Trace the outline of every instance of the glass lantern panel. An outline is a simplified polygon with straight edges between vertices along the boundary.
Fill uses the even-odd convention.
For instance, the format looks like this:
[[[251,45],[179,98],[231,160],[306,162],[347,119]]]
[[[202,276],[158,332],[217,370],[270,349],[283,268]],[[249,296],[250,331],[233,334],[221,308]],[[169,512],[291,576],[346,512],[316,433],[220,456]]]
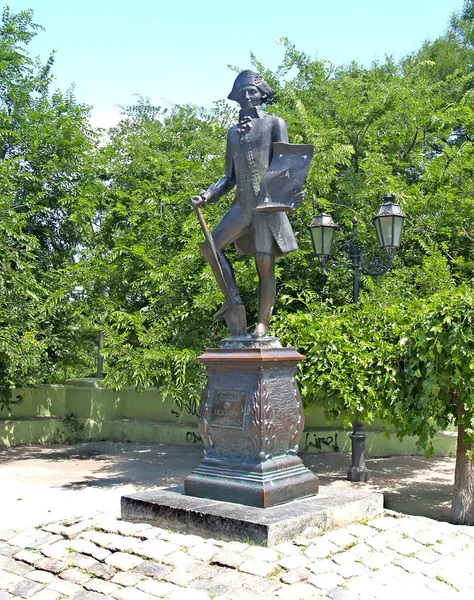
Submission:
[[[384,248],[384,243],[383,234],[380,221],[381,221],[381,218],[377,217],[378,218],[374,218],[374,223],[378,240],[380,247]]]
[[[377,227],[379,242],[382,248],[389,247],[393,247],[393,229],[392,225],[393,217],[391,216],[382,216],[377,218]]]
[[[332,227],[325,227],[324,229],[323,240],[323,254],[326,256],[330,256],[332,252],[332,248],[334,236],[334,228]]]
[[[323,227],[311,227],[310,231],[313,245],[314,251],[317,257],[323,254]]]
[[[400,246],[402,231],[403,230],[404,218],[399,216],[395,216],[394,218],[393,216],[393,245],[396,249]]]

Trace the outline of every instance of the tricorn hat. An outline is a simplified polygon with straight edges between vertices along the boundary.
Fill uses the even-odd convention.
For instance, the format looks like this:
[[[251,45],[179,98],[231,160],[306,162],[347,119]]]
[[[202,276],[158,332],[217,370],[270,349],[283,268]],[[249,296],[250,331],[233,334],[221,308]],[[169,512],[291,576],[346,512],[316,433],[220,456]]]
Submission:
[[[238,102],[238,93],[241,88],[248,85],[253,85],[259,90],[262,95],[262,99],[268,99],[274,96],[275,92],[265,81],[260,74],[250,70],[243,70],[236,78],[232,90],[228,96],[228,99]]]

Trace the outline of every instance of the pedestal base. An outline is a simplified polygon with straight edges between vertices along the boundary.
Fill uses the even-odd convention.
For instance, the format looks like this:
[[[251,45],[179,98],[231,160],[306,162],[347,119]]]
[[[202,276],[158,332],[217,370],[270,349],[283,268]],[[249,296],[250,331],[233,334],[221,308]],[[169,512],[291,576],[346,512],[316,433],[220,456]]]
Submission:
[[[177,531],[230,540],[237,539],[270,546],[295,539],[300,536],[317,536],[323,531],[356,523],[365,518],[373,518],[383,512],[383,495],[379,493],[370,493],[364,490],[328,488],[323,487],[318,495],[267,509],[257,508],[232,503],[209,500],[184,495],[181,488],[159,490],[121,497],[121,515],[123,520],[139,522],[149,522],[156,526],[170,528]]]
[[[283,456],[254,464],[237,464],[219,462],[204,458],[200,466],[189,476],[184,480],[184,488],[187,495],[223,501],[228,501],[250,506],[265,508],[318,494],[318,478],[306,467],[298,456]]]

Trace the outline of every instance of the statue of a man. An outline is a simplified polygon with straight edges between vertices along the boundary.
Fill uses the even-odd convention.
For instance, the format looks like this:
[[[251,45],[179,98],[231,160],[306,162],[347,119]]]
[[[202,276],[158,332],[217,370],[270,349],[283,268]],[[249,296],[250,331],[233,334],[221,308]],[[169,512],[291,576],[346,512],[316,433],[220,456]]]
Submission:
[[[275,257],[284,255],[297,248],[297,243],[287,216],[285,212],[253,211],[259,202],[261,182],[272,160],[274,142],[288,142],[287,128],[283,119],[266,114],[262,108],[262,103],[272,97],[275,93],[258,73],[246,69],[238,75],[228,98],[238,102],[241,108],[238,123],[228,130],[225,175],[217,182],[191,199],[192,205],[196,207],[215,202],[236,186],[235,198],[231,207],[211,233],[220,266],[216,264],[209,242],[201,243],[201,249],[212,268],[219,286],[227,298],[220,310],[214,315],[217,320],[226,319],[226,312],[242,303],[232,269],[223,252],[228,245],[234,243],[238,252],[247,255],[254,255],[259,282],[258,322],[253,337],[263,337],[267,335],[271,315],[274,307],[276,291],[275,270]]]

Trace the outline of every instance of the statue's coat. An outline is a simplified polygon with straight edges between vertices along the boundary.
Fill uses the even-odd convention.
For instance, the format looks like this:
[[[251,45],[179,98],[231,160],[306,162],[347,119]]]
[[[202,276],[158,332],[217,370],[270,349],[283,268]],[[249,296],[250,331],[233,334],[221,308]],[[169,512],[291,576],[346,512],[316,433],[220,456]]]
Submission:
[[[236,186],[236,193],[232,206],[213,231],[213,236],[218,236],[221,229],[233,229],[233,238],[229,242],[234,242],[238,253],[250,255],[260,252],[281,256],[297,248],[297,243],[287,216],[284,212],[264,213],[251,210],[257,206],[260,183],[271,162],[274,142],[288,142],[288,136],[285,122],[280,117],[266,115],[259,106],[253,118],[240,119],[238,124],[229,129],[227,139],[226,164],[225,176],[202,194],[206,203],[212,202]]]

